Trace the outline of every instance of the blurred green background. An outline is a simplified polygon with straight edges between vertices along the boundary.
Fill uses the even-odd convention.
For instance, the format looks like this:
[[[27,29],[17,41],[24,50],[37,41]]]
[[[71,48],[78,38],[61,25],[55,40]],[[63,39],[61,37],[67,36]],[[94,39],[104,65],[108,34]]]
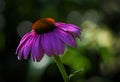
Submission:
[[[64,55],[61,56],[61,59],[64,64],[68,74],[70,74],[77,70],[76,75],[71,77],[71,82],[120,82],[120,27],[120,0],[0,0],[0,82],[63,82],[62,76],[61,76],[57,67],[52,58],[45,56],[42,60],[42,61],[38,63],[34,62],[31,61],[31,59],[18,61],[17,56],[15,53],[16,48],[22,36],[26,33],[31,30],[31,26],[33,22],[40,18],[49,17],[56,19],[56,21],[60,21],[68,23],[76,24],[78,26],[82,29],[81,40],[77,39],[76,39],[78,46],[77,48],[73,48],[67,47]]]

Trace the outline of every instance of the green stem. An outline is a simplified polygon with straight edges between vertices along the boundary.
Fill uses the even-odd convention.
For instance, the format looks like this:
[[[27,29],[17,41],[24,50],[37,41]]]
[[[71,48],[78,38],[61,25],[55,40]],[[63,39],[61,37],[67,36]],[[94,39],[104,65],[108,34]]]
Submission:
[[[63,65],[59,57],[60,56],[53,55],[53,57],[60,71],[62,75],[62,77],[63,77],[65,82],[69,82],[69,78]]]

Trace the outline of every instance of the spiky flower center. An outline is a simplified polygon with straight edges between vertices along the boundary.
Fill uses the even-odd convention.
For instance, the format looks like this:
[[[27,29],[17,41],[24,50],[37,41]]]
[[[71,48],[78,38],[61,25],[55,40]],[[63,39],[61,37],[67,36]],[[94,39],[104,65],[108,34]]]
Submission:
[[[39,34],[44,33],[45,33],[50,31],[54,29],[56,27],[54,26],[55,20],[52,18],[43,18],[38,20],[33,24],[32,29],[37,33],[41,33]]]

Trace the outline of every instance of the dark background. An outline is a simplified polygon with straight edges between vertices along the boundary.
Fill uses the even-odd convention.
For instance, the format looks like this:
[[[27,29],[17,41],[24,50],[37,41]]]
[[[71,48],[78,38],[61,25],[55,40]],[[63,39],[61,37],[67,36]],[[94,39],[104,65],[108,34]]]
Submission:
[[[120,0],[0,0],[0,82],[55,82],[63,82],[63,80],[56,66],[56,65],[52,59],[46,56],[42,59],[42,61],[38,63],[30,61],[32,60],[30,59],[26,60],[22,59],[20,62],[17,58],[17,55],[15,54],[16,48],[17,47],[22,36],[26,33],[31,30],[31,26],[33,22],[40,18],[49,17],[51,17],[58,21],[75,24],[81,28],[82,30],[81,40],[77,39],[78,48],[74,48],[66,47],[66,51],[64,55],[61,56],[62,61],[64,64],[69,75],[75,71],[79,70],[79,72],[77,72],[75,76],[71,77],[71,82],[120,82],[120,4]]]

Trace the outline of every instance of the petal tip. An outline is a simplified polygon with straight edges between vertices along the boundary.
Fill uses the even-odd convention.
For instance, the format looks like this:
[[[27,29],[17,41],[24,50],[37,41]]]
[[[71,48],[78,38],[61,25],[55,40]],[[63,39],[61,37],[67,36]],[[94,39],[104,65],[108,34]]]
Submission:
[[[21,57],[17,56],[18,60],[21,60]]]

